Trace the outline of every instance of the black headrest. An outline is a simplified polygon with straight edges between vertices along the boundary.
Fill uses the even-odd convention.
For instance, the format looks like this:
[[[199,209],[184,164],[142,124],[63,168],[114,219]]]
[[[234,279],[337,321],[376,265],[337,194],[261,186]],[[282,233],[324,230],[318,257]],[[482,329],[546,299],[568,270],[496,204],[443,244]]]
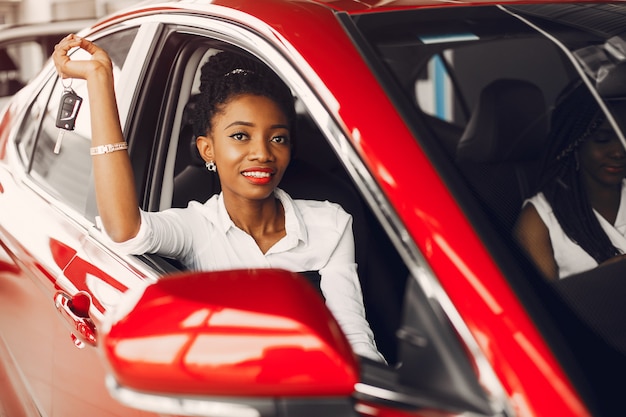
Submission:
[[[513,79],[499,79],[487,85],[482,91],[477,105],[457,146],[456,155],[457,161],[488,162],[519,161],[534,158],[539,154],[549,129],[549,117],[543,93],[537,86],[528,81]]]

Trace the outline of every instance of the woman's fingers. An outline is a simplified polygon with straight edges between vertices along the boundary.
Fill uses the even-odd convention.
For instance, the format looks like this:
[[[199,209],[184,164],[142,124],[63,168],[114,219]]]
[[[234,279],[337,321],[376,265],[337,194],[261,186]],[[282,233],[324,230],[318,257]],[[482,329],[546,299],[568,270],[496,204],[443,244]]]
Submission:
[[[54,55],[60,57],[66,56],[70,49],[81,45],[83,39],[71,34],[62,39],[55,47],[54,51]]]
[[[110,59],[104,51],[92,42],[84,38],[79,37],[74,34],[70,34],[61,40],[55,47],[53,55],[53,60],[58,73],[63,78],[87,78],[90,72],[98,66],[111,67]],[[70,50],[77,47],[83,49],[92,56],[92,60],[71,60],[68,54]]]
[[[53,60],[58,73],[59,73],[62,78],[73,77],[76,75],[74,74],[69,74],[68,71],[69,69],[67,64],[70,62],[70,57],[69,59],[68,53],[72,48],[80,46],[81,40],[75,36],[76,35],[71,34],[62,39],[59,43],[55,46],[53,54]]]

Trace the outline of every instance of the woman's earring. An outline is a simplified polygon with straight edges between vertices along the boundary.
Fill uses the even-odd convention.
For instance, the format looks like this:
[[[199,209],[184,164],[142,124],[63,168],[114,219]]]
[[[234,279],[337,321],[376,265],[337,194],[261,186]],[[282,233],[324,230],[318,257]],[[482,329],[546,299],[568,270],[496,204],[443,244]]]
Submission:
[[[216,172],[216,165],[214,161],[209,161],[205,163],[205,165],[208,171],[212,172]]]

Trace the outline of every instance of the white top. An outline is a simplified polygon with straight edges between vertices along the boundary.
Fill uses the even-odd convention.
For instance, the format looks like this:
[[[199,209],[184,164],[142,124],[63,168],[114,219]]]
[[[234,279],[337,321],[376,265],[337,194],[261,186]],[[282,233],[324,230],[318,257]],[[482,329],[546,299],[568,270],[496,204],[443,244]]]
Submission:
[[[553,212],[552,208],[543,194],[539,192],[537,195],[525,201],[524,205],[528,203],[533,204],[542,220],[548,229],[553,249],[554,255],[559,271],[559,278],[563,278],[568,276],[595,268],[599,265],[589,254],[567,236],[561,227]],[[622,185],[622,191],[620,205],[618,211],[616,220],[614,225],[610,224],[607,220],[594,210],[594,213],[598,219],[601,226],[615,247],[622,253],[626,253],[626,181]]]
[[[159,212],[141,212],[141,226],[137,236],[125,242],[115,244],[119,250],[131,254],[154,253],[178,259],[187,267],[194,270],[227,270],[241,268],[279,268],[294,272],[319,271],[321,278],[320,286],[328,307],[346,335],[355,353],[377,360],[385,361],[376,348],[372,332],[366,320],[354,251],[354,240],[352,232],[352,217],[337,204],[310,200],[292,200],[289,195],[277,188],[274,193],[284,207],[286,235],[266,252],[262,252],[252,237],[234,224],[227,213],[221,194],[213,196],[204,204],[193,201],[184,209],[170,209]]]

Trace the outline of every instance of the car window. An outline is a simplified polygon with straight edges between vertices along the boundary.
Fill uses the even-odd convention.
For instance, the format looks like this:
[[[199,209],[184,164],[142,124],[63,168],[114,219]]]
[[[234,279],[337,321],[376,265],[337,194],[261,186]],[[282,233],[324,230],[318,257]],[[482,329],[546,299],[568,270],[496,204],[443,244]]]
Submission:
[[[623,75],[613,63],[613,49],[625,40],[603,22],[608,22],[616,11],[600,6],[596,20],[582,24],[590,12],[585,6],[574,6],[566,16],[534,6],[515,6],[511,14],[504,8],[479,7],[469,10],[425,10],[395,22],[393,13],[357,17],[355,23],[365,36],[363,54],[386,83],[387,91],[446,182],[450,190],[525,306],[543,304],[545,316],[529,308],[538,329],[544,330],[543,323],[555,319],[586,371],[596,372],[588,357],[599,358],[605,351],[626,352],[623,340],[624,331],[610,313],[619,311],[616,294],[624,294],[621,267],[602,263],[619,262],[620,242],[609,230],[620,227],[620,190],[624,184],[624,138],[618,126],[625,124]],[[586,196],[587,190],[597,190],[597,183],[612,191],[614,211],[600,213]],[[530,203],[537,213],[533,223],[524,220]],[[570,275],[585,259],[589,260],[587,270]],[[594,250],[615,250],[610,260]],[[582,334],[590,335],[584,347],[577,342]],[[605,161],[590,166],[591,154]]]
[[[30,162],[30,174],[55,197],[83,214],[88,212],[88,206],[93,204],[94,196],[90,193],[91,185],[91,159],[89,151],[91,141],[90,122],[90,113],[87,101],[86,83],[82,80],[61,80],[55,77],[48,82],[49,87],[43,91],[51,91],[49,98],[42,93],[35,101],[21,126],[19,144],[23,157],[28,158],[29,145],[34,142],[35,146]],[[75,130],[62,132],[62,144],[58,153],[55,153],[55,146],[59,137],[59,130],[55,123],[61,97],[66,88],[71,88],[84,100],[76,120]],[[127,30],[99,39],[97,43],[110,50],[115,73],[120,74],[137,29]],[[76,54],[84,55],[83,59],[89,55],[80,49]],[[42,113],[41,108],[45,102],[46,110]]]
[[[153,170],[147,175],[151,180],[149,195],[140,196],[140,204],[147,210],[162,210],[172,207],[186,207],[190,201],[203,202],[220,191],[218,177],[207,171],[204,162],[197,153],[193,129],[195,99],[199,91],[200,69],[210,56],[224,50],[239,53],[262,61],[263,57],[255,56],[239,47],[199,34],[180,33],[174,27],[162,42],[169,47],[160,54],[160,60],[151,63],[153,68],[148,71],[138,102],[152,105],[142,106],[133,122],[137,127],[130,127],[132,141],[145,143],[144,150],[153,148],[153,162],[144,162],[143,158],[151,153],[131,154],[134,167],[139,170],[146,166]],[[354,217],[354,231],[363,269],[360,273],[364,283],[369,283],[364,290],[368,298],[375,299],[377,291],[374,277],[384,274],[393,274],[395,278],[389,280],[387,305],[372,306],[369,321],[378,336],[380,346],[389,362],[394,364],[396,354],[395,335],[401,311],[404,283],[408,275],[406,267],[394,250],[384,232],[376,222],[368,228],[368,221],[373,218],[326,138],[317,127],[304,102],[298,100],[297,150],[280,186],[293,197],[332,201],[340,204]],[[367,241],[381,246],[377,256],[367,259],[372,268],[369,275],[365,273]],[[159,132],[148,134],[140,126],[159,126]],[[166,85],[166,91],[153,87]]]
[[[47,80],[47,82],[30,105],[25,117],[22,121],[16,138],[19,154],[25,166],[29,168],[32,161],[32,154],[42,118],[45,112],[55,80]]]

